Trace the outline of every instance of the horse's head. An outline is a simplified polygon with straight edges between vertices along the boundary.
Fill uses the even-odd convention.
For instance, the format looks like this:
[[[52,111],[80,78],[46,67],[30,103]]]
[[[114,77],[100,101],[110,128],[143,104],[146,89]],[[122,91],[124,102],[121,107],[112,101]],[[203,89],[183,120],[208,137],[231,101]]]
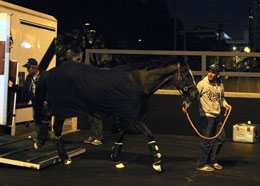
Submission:
[[[198,99],[198,92],[194,78],[190,69],[187,63],[182,63],[184,64],[178,63],[177,64],[177,69],[175,74],[174,75],[174,80],[176,88],[178,89],[183,97],[184,104],[190,105],[190,101],[194,101]]]

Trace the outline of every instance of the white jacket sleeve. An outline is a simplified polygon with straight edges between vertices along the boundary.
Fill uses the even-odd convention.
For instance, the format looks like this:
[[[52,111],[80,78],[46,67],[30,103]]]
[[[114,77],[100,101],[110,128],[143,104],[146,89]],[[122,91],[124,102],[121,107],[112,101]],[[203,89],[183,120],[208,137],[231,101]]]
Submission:
[[[203,90],[203,85],[202,87],[203,82],[201,80],[197,85],[197,90],[198,88],[199,95],[201,95]]]
[[[222,95],[221,98],[221,105],[224,107],[226,107],[228,104],[224,96],[224,87],[222,83],[221,86],[222,91],[220,92],[222,92],[221,95]]]

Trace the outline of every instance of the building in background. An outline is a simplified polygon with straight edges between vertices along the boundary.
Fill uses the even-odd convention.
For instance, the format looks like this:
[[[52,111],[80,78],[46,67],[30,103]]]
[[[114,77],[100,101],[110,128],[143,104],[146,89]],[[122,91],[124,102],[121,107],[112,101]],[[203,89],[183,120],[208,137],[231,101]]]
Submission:
[[[199,26],[192,30],[186,30],[180,31],[183,39],[183,50],[192,51],[229,51],[229,45],[227,44],[232,38],[226,33],[222,30],[215,29],[211,29]]]
[[[256,52],[260,52],[260,0],[249,0],[249,42],[252,50],[250,51]]]
[[[247,51],[248,49],[251,50],[249,40],[249,31],[247,30],[244,31],[243,39],[237,40],[228,40],[227,43],[230,44],[231,48],[232,46],[232,51],[237,52],[249,52]]]

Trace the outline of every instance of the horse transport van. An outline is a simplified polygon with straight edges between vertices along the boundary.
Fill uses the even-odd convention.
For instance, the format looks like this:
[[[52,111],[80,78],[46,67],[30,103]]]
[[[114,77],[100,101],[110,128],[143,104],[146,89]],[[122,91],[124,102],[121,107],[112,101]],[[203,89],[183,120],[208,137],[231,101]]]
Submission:
[[[28,74],[26,68],[22,67],[26,62],[28,58],[35,58],[39,63],[41,69],[48,70],[56,65],[55,46],[55,40],[57,36],[57,20],[52,16],[2,1],[0,1],[0,127],[8,129],[12,135],[15,135],[16,123],[26,123],[33,120],[33,112],[31,104],[25,101],[19,99],[19,95],[8,90],[8,82],[10,79],[21,85]]]

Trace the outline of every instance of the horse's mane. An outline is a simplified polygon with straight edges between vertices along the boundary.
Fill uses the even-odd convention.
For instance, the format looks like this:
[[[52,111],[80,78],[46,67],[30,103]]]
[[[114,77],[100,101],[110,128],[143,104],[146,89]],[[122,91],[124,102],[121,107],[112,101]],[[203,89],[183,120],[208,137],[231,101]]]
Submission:
[[[126,64],[128,65],[128,69],[129,71],[133,70],[137,70],[141,69],[150,70],[162,67],[164,67],[177,63],[177,61],[173,60],[157,59],[152,59],[150,60],[142,61],[131,63]]]

